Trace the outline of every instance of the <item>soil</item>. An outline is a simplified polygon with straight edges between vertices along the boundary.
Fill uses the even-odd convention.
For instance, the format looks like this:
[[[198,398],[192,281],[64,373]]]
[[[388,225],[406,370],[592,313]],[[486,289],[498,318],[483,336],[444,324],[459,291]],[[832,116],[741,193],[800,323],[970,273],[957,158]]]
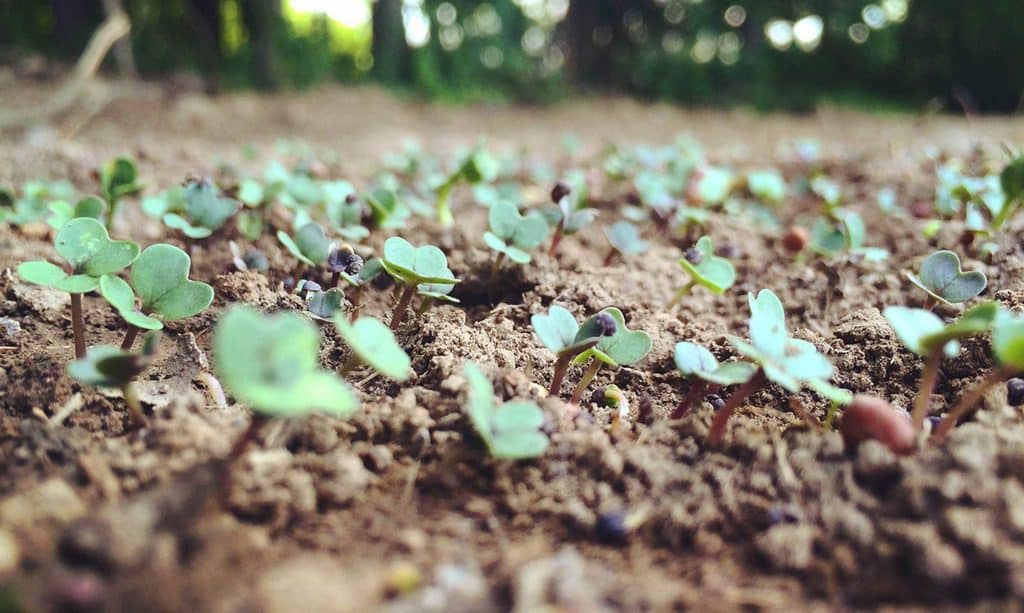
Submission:
[[[73,350],[66,296],[22,283],[12,271],[21,260],[52,257],[51,232],[40,227],[0,228],[0,322],[0,379],[0,586],[0,603],[21,601],[27,610],[195,611],[794,610],[903,607],[1009,609],[1024,599],[1024,421],[997,385],[980,410],[944,442],[900,458],[873,441],[847,449],[838,433],[813,430],[790,412],[788,396],[772,385],[752,397],[732,420],[725,445],[709,446],[704,439],[714,409],[707,403],[679,421],[667,418],[689,387],[675,370],[671,351],[678,340],[699,341],[723,359],[732,355],[726,335],[746,333],[747,292],[769,287],[781,297],[793,335],[811,341],[837,364],[837,384],[910,406],[922,363],[902,348],[880,313],[886,305],[921,305],[923,296],[900,276],[936,246],[957,247],[962,229],[952,221],[931,241],[922,237],[920,219],[882,214],[874,200],[888,186],[905,206],[934,197],[933,156],[961,155],[977,166],[1004,141],[1024,141],[1024,120],[866,115],[828,108],[804,117],[682,110],[615,99],[589,100],[552,108],[459,108],[414,104],[371,89],[331,89],[271,97],[234,95],[213,99],[151,85],[128,88],[67,140],[68,123],[4,135],[0,145],[0,185],[40,178],[69,179],[82,191],[95,191],[94,169],[112,154],[134,153],[151,191],[233,168],[260,173],[269,159],[287,157],[279,142],[302,143],[327,164],[328,174],[365,185],[379,158],[411,137],[444,156],[479,141],[564,165],[558,134],[578,134],[584,163],[606,143],[663,145],[684,131],[703,143],[711,159],[740,168],[778,166],[793,181],[805,170],[790,145],[801,137],[821,141],[824,164],[869,227],[869,244],[891,250],[890,261],[875,264],[856,257],[795,262],[781,250],[777,233],[720,214],[712,218],[707,234],[735,249],[738,283],[721,297],[698,289],[673,311],[665,307],[685,278],[676,262],[688,239],[657,236],[650,255],[601,266],[607,247],[601,231],[567,237],[555,258],[542,255],[522,269],[506,268],[496,288],[487,282],[491,256],[480,239],[487,215],[464,190],[453,196],[459,224],[446,233],[428,219],[414,218],[402,237],[442,245],[458,278],[461,307],[440,306],[404,324],[397,337],[412,359],[415,378],[401,386],[355,373],[363,406],[348,421],[319,416],[269,426],[223,481],[223,458],[250,421],[246,408],[219,400],[204,387],[212,326],[227,303],[246,302],[268,311],[302,306],[280,283],[293,266],[270,235],[257,242],[272,264],[267,274],[234,271],[226,231],[192,245],[127,207],[114,232],[146,244],[165,239],[191,251],[194,277],[215,286],[215,306],[196,318],[168,325],[157,361],[139,387],[152,426],[132,432],[120,394],[81,386],[64,373]],[[611,428],[610,412],[587,399],[578,408],[545,393],[554,358],[533,337],[528,318],[556,302],[582,317],[612,304],[621,308],[630,327],[650,332],[654,349],[640,365],[601,371],[593,387],[614,382],[623,389],[636,415],[628,427]],[[464,360],[475,360],[490,375],[499,398],[535,398],[546,412],[551,448],[538,460],[513,463],[490,460],[462,410]],[[989,262],[967,255],[963,266],[988,274],[986,296],[1018,309],[1024,302],[1020,219],[999,238],[1001,249]],[[947,406],[991,367],[987,341],[978,340],[943,365],[934,406]],[[89,343],[119,344],[122,321],[99,297],[84,299]],[[324,327],[321,358],[326,368],[340,368],[347,352],[330,325]],[[50,85],[22,83],[3,100],[26,105],[45,96]],[[362,312],[386,319],[391,312],[390,290],[366,294]],[[624,194],[605,184],[599,226],[613,222]],[[814,212],[814,202],[794,198],[782,211],[786,221]],[[798,397],[820,419],[828,404],[809,392]],[[387,235],[375,231],[364,247],[377,253]],[[532,198],[539,203],[550,186],[538,186]]]

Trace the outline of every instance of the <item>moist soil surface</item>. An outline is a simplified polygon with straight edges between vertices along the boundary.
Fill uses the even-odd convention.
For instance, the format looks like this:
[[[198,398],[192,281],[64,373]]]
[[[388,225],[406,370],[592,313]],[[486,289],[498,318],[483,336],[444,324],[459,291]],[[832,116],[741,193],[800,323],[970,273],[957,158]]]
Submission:
[[[507,266],[490,281],[491,254],[480,239],[488,220],[467,189],[454,192],[457,225],[446,232],[429,218],[415,217],[400,235],[414,243],[442,246],[457,277],[460,306],[440,306],[405,322],[396,336],[411,358],[415,377],[399,385],[357,370],[351,377],[363,404],[346,420],[318,416],[268,425],[224,480],[224,457],[250,421],[248,410],[210,392],[207,375],[213,324],[226,305],[242,301],[267,311],[302,308],[301,300],[281,287],[295,262],[269,233],[255,244],[270,259],[267,273],[236,271],[227,243],[240,239],[233,228],[196,242],[169,232],[128,204],[113,233],[142,243],[171,242],[191,252],[194,277],[215,286],[215,305],[200,316],[168,325],[155,363],[138,386],[151,426],[132,431],[121,394],[80,385],[64,373],[73,352],[67,295],[23,283],[13,271],[21,260],[54,258],[48,226],[0,227],[0,556],[3,601],[21,601],[27,610],[193,611],[540,611],[909,608],[1013,608],[1024,596],[1024,420],[1000,384],[947,440],[900,458],[875,441],[848,448],[837,432],[817,430],[794,415],[783,389],[768,385],[742,405],[720,446],[704,441],[714,409],[708,402],[679,420],[668,417],[690,386],[675,370],[672,347],[682,339],[702,343],[723,360],[734,355],[726,336],[746,336],[747,293],[769,287],[782,299],[792,335],[811,342],[837,365],[836,384],[911,406],[922,361],[901,347],[880,311],[890,305],[921,306],[924,295],[901,276],[937,247],[960,250],[966,267],[988,274],[986,297],[1018,309],[1024,301],[1021,220],[1011,221],[995,256],[983,259],[961,248],[962,225],[949,221],[933,239],[924,239],[919,218],[881,213],[876,194],[890,187],[903,208],[934,200],[934,159],[959,155],[980,172],[1002,142],[1024,142],[1024,120],[865,115],[831,109],[800,117],[687,111],[614,99],[585,101],[551,108],[456,108],[405,103],[378,91],[329,89],[271,97],[235,95],[212,99],[159,86],[118,86],[119,97],[90,117],[3,135],[0,145],[0,185],[38,178],[71,180],[82,193],[96,191],[95,169],[113,154],[134,154],[150,193],[181,183],[188,176],[226,176],[231,168],[260,175],[270,159],[289,160],[279,141],[301,142],[323,162],[327,175],[365,186],[380,157],[411,137],[446,158],[484,138],[497,151],[521,150],[534,159],[597,171],[602,146],[664,145],[684,131],[703,144],[710,160],[739,169],[775,167],[795,182],[808,172],[791,143],[809,137],[821,142],[821,163],[868,225],[868,244],[890,250],[889,260],[794,258],[783,252],[778,232],[716,213],[705,230],[737,265],[737,283],[720,297],[698,288],[675,309],[665,306],[687,277],[676,262],[698,236],[651,234],[651,252],[601,265],[608,248],[601,228],[615,221],[629,191],[594,176],[601,213],[592,230],[566,238],[554,258],[541,253],[526,267]],[[630,419],[612,427],[612,412],[586,397],[578,407],[564,401],[582,370],[571,371],[561,399],[546,395],[554,358],[532,335],[530,318],[556,303],[581,318],[613,304],[623,310],[629,327],[650,332],[654,349],[636,366],[601,370],[591,389],[615,382],[633,407]],[[551,446],[539,460],[507,462],[490,459],[463,411],[465,360],[481,364],[500,399],[534,399],[544,409]],[[933,403],[937,414],[992,368],[987,341],[980,339],[943,364]],[[120,344],[124,323],[100,297],[84,297],[89,344]],[[330,325],[322,327],[321,364],[337,370],[349,352]],[[783,225],[820,209],[813,199],[793,196],[779,207]],[[366,294],[361,312],[388,320],[393,304],[390,289]],[[45,97],[50,85],[23,83],[5,99],[28,105]],[[796,396],[814,416],[824,418],[828,402],[810,392]],[[563,132],[576,133],[583,148],[570,162],[559,145]],[[364,252],[377,254],[389,233],[373,231]],[[542,204],[551,185],[528,188],[529,204]]]

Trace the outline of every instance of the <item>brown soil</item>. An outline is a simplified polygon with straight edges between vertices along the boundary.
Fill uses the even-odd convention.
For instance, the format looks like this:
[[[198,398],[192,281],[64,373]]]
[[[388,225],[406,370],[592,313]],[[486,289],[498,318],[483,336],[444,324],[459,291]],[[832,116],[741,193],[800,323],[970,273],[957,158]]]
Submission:
[[[680,339],[704,343],[722,358],[731,354],[726,336],[746,331],[746,292],[773,288],[786,307],[790,329],[832,357],[844,388],[883,395],[904,408],[911,403],[922,364],[900,346],[879,311],[889,304],[919,305],[922,297],[899,276],[936,245],[957,245],[956,223],[929,244],[912,218],[883,216],[874,202],[878,188],[893,187],[904,204],[933,197],[928,148],[965,155],[977,144],[993,152],[1000,141],[1024,141],[1024,120],[870,116],[829,109],[807,118],[688,111],[616,100],[595,100],[549,109],[449,108],[401,103],[373,90],[326,90],[280,97],[169,95],[149,87],[119,98],[68,142],[43,129],[7,135],[0,145],[0,185],[41,177],[71,179],[82,191],[94,190],[93,169],[111,154],[133,152],[151,189],[170,187],[187,175],[216,175],[224,163],[260,173],[282,137],[308,143],[329,165],[330,174],[363,183],[379,155],[415,136],[430,150],[447,154],[484,138],[498,149],[525,148],[537,158],[560,161],[558,134],[575,131],[590,154],[605,142],[663,144],[684,130],[706,145],[712,159],[744,167],[777,165],[794,179],[801,168],[784,144],[802,136],[821,140],[827,165],[870,227],[870,242],[894,253],[885,265],[846,259],[795,263],[754,225],[716,216],[708,234],[739,249],[737,284],[721,298],[698,290],[674,312],[664,307],[684,278],[676,263],[685,240],[658,240],[649,257],[600,266],[607,246],[600,232],[566,238],[558,255],[506,273],[497,292],[485,285],[490,255],[479,239],[487,218],[463,191],[455,196],[460,223],[448,234],[421,218],[401,233],[414,243],[433,241],[447,251],[464,306],[435,308],[399,331],[417,376],[402,386],[374,379],[360,386],[362,409],[349,421],[318,417],[268,427],[221,489],[221,459],[249,421],[242,406],[218,406],[198,380],[208,360],[211,327],[224,305],[242,300],[269,311],[301,305],[279,287],[289,262],[272,237],[258,242],[273,266],[268,274],[233,272],[225,235],[190,245],[127,209],[118,232],[145,243],[166,239],[192,251],[195,277],[213,284],[218,296],[210,313],[168,327],[157,362],[140,387],[152,427],[131,433],[120,395],[81,386],[63,374],[72,349],[66,296],[21,283],[12,270],[19,261],[52,255],[46,230],[0,228],[0,317],[18,322],[21,330],[0,337],[0,577],[10,595],[38,611],[95,601],[99,610],[202,611],[441,611],[833,609],[897,606],[1007,608],[1024,598],[1024,422],[999,385],[986,399],[984,409],[946,441],[903,459],[872,442],[848,450],[837,433],[812,431],[791,413],[783,390],[768,386],[737,414],[721,449],[703,441],[713,410],[706,404],[683,420],[666,419],[688,387],[675,372],[671,349]],[[654,417],[625,431],[610,430],[608,411],[586,401],[579,411],[543,392],[554,360],[532,335],[528,319],[555,302],[582,316],[612,304],[622,309],[630,326],[650,332],[653,352],[638,366],[600,373],[595,385],[617,382],[635,408],[649,395]],[[469,358],[484,366],[501,398],[534,398],[547,411],[552,447],[539,461],[509,463],[489,460],[462,411],[462,363]],[[1002,251],[989,263],[967,258],[965,265],[989,274],[987,295],[1019,309],[1024,299],[1019,223],[1001,238]],[[991,367],[985,342],[978,341],[944,364],[937,392],[947,405]],[[119,317],[96,296],[85,297],[89,343],[117,344],[124,331]],[[601,537],[600,521],[618,513],[643,521],[619,543]],[[338,368],[346,353],[331,327],[323,327],[323,365]],[[390,291],[367,295],[363,312],[384,318],[391,312]],[[47,90],[33,85],[3,99],[26,104]],[[808,393],[800,398],[820,418],[827,405]],[[77,405],[61,427],[45,423],[52,415]],[[814,203],[791,202],[786,217],[809,212]],[[241,146],[252,145],[263,157],[245,161]],[[367,245],[378,250],[386,236],[375,233]]]

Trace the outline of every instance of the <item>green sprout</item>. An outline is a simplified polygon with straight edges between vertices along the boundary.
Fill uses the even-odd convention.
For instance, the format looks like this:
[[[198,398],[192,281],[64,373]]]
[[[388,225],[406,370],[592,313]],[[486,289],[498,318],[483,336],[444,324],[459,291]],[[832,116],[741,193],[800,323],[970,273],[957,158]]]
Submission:
[[[5,222],[15,225],[23,225],[35,222],[43,218],[50,209],[51,202],[71,200],[75,195],[75,188],[67,181],[29,181],[22,184],[22,197],[17,198],[12,190],[0,187],[0,223]]]
[[[182,199],[179,208],[166,212],[163,216],[163,223],[169,227],[180,231],[190,238],[199,239],[208,237],[223,226],[231,216],[235,214],[240,207],[240,203],[232,198],[220,196],[216,187],[210,180],[192,181],[185,186],[181,195]]]
[[[714,416],[708,436],[709,442],[716,443],[721,441],[725,434],[728,420],[744,400],[769,381],[777,384],[790,393],[798,393],[805,385],[838,406],[848,404],[852,399],[852,394],[846,390],[838,388],[828,382],[835,371],[828,358],[818,352],[812,343],[790,337],[786,326],[784,309],[779,299],[771,290],[760,290],[756,297],[751,293],[747,295],[750,309],[749,329],[750,343],[735,337],[729,339],[738,352],[752,362],[756,368],[755,372],[730,395],[725,404]]]
[[[256,413],[246,432],[237,440],[228,456],[229,463],[241,456],[269,419],[274,417],[295,418],[314,412],[323,412],[339,417],[347,417],[358,408],[358,399],[350,387],[335,373],[322,370],[318,365],[320,339],[317,327],[299,315],[288,312],[267,316],[247,306],[236,305],[229,308],[221,317],[214,332],[213,345],[214,364],[227,390]]]
[[[68,364],[68,374],[79,382],[98,387],[119,388],[124,398],[133,426],[137,428],[144,428],[149,423],[142,409],[134,384],[135,379],[149,367],[155,355],[160,336],[159,332],[152,332],[147,335],[141,352],[135,353],[109,346],[100,345],[90,348],[85,356]]]
[[[776,170],[756,170],[748,172],[746,178],[748,191],[757,199],[767,204],[776,205],[782,202],[786,195],[787,186],[784,177]]]
[[[350,302],[351,321],[355,321],[360,309],[361,299],[364,287],[385,272],[382,261],[378,258],[371,258],[361,265],[356,275],[350,275],[344,272],[339,273],[339,278],[343,280],[354,288],[349,298]]]
[[[601,337],[615,333],[616,322],[608,313],[600,317],[596,315],[590,318],[581,326],[567,309],[558,305],[552,305],[547,314],[535,314],[530,318],[535,334],[545,347],[556,355],[553,377],[549,389],[549,395],[555,396],[559,394],[566,374],[573,359],[597,344]]]
[[[245,208],[236,216],[236,223],[240,232],[249,239],[255,241],[262,235],[269,210],[277,200],[285,186],[283,182],[268,180],[264,185],[253,179],[243,179],[239,184],[237,196],[239,200]]]
[[[302,279],[296,284],[294,292],[306,302],[307,309],[311,317],[320,321],[328,321],[338,312],[342,309],[345,301],[343,293],[339,288],[334,287],[324,290],[319,283],[310,280]]]
[[[511,401],[495,406],[492,384],[476,364],[467,361],[463,367],[468,386],[467,411],[473,426],[493,457],[506,460],[517,460],[534,458],[543,455],[549,444],[549,439],[541,429],[544,423],[543,411],[533,402],[520,400]]]
[[[599,212],[595,209],[586,207],[585,185],[578,185],[571,188],[567,182],[558,182],[550,195],[557,206],[549,210],[547,217],[548,223],[555,226],[555,232],[548,250],[548,255],[554,256],[564,236],[575,234],[592,223],[596,218]]]
[[[451,301],[457,301],[447,295],[456,283],[460,282],[448,268],[447,259],[443,251],[432,245],[414,247],[407,241],[399,237],[392,237],[385,241],[381,263],[385,271],[404,286],[391,320],[390,327],[393,331],[398,329],[415,294],[419,291],[424,297],[424,304],[429,306],[429,301],[439,298]]]
[[[327,197],[326,215],[331,224],[341,237],[350,241],[359,241],[369,236],[369,230],[362,225],[363,213],[363,206],[351,185],[343,181],[325,184],[325,193]]]
[[[1024,320],[1000,308],[994,317],[992,328],[992,353],[997,365],[961,398],[957,405],[943,418],[933,432],[933,437],[940,441],[950,430],[954,428],[959,420],[970,411],[991,387],[1015,376],[1024,371]]]
[[[99,281],[100,293],[117,310],[128,326],[121,349],[130,350],[140,329],[159,330],[163,328],[163,322],[180,320],[194,316],[209,307],[215,297],[211,285],[188,279],[191,261],[189,256],[179,248],[166,244],[158,244],[145,248],[132,265],[130,275],[130,283],[112,274],[103,275]],[[136,295],[142,304],[136,309]]]
[[[630,330],[626,327],[623,314],[618,308],[608,307],[593,317],[598,318],[610,317],[614,322],[613,333],[602,335],[594,346],[579,353],[572,361],[576,364],[584,364],[589,358],[590,364],[582,376],[571,398],[571,403],[579,403],[584,391],[598,373],[603,365],[614,367],[636,364],[648,354],[652,346],[651,337],[644,331]]]
[[[393,190],[386,187],[378,187],[365,197],[367,203],[370,207],[373,219],[373,225],[378,228],[387,229],[402,228],[411,213],[410,209],[401,203],[397,193]]]
[[[339,314],[333,320],[335,326],[344,341],[351,349],[353,353],[340,370],[343,374],[351,370],[358,363],[366,364],[374,370],[398,382],[406,381],[410,375],[411,362],[409,357],[396,341],[393,331],[377,319],[370,317],[361,317],[351,324]]]
[[[449,228],[455,223],[450,206],[450,193],[455,186],[461,183],[475,184],[492,182],[497,178],[499,170],[498,161],[484,149],[478,148],[470,153],[460,164],[458,168],[435,188],[436,198],[435,204],[439,222],[443,228]]]
[[[929,255],[922,264],[919,275],[905,273],[908,280],[927,293],[928,297],[924,308],[929,309],[939,303],[948,304],[965,302],[979,295],[987,287],[987,278],[982,271],[962,271],[959,257],[953,251],[941,250]]]
[[[1000,173],[999,182],[1006,200],[993,220],[991,225],[994,230],[999,230],[1001,227],[1024,202],[1024,155],[1018,155],[1011,160]]]
[[[294,238],[282,230],[277,231],[277,238],[285,247],[299,262],[308,266],[315,266],[325,262],[333,247],[333,243],[327,236],[322,226],[313,221],[303,225],[296,230]]]
[[[869,261],[880,261],[886,259],[889,255],[886,249],[865,246],[866,230],[863,220],[856,212],[838,208],[828,210],[825,216],[817,219],[812,226],[809,241],[810,248],[818,254],[828,257],[834,257],[843,252],[862,256]]]
[[[620,220],[607,229],[605,233],[611,247],[603,262],[603,266],[608,266],[617,253],[625,258],[631,255],[638,255],[647,252],[650,246],[648,242],[642,239],[636,226],[628,221]]]
[[[142,191],[144,186],[138,182],[138,171],[135,161],[128,157],[119,157],[105,163],[100,170],[100,185],[101,195],[108,204],[106,222],[106,226],[110,228],[116,216],[117,210],[121,199]]]
[[[26,281],[70,293],[72,322],[76,359],[85,358],[86,344],[81,295],[98,288],[100,276],[116,272],[128,266],[139,256],[140,248],[135,242],[124,240],[111,240],[103,224],[93,218],[76,218],[64,225],[56,234],[54,245],[57,252],[70,265],[70,274],[54,264],[43,261],[24,262],[18,266],[18,274]]]
[[[531,260],[531,252],[546,240],[548,229],[547,223],[542,214],[535,211],[523,216],[516,205],[505,201],[497,201],[492,204],[488,213],[490,230],[483,235],[484,242],[497,253],[492,268],[492,277],[496,275],[505,257],[518,264],[528,264]]]
[[[46,222],[57,231],[72,219],[86,217],[101,220],[107,205],[97,196],[88,196],[79,200],[73,205],[64,200],[59,200],[49,203],[51,215]]]
[[[988,301],[969,309],[954,322],[947,325],[936,315],[928,310],[895,306],[884,309],[884,315],[903,345],[913,353],[925,359],[919,389],[911,416],[911,422],[916,432],[920,432],[930,409],[931,396],[937,381],[938,371],[943,357],[955,357],[960,351],[960,340],[987,332],[999,310],[995,302]]]
[[[702,346],[691,342],[678,342],[674,350],[674,359],[678,370],[684,377],[697,379],[691,386],[687,394],[672,413],[671,419],[679,419],[686,415],[698,400],[722,387],[743,384],[755,374],[757,368],[749,363],[737,361],[721,364],[709,350]]]
[[[727,169],[708,166],[699,166],[693,170],[686,186],[686,196],[688,201],[695,205],[720,205],[730,196],[735,183],[735,175]]]
[[[679,290],[667,306],[673,307],[697,285],[702,285],[716,294],[721,294],[734,284],[736,276],[735,268],[726,258],[720,257],[715,254],[711,238],[703,235],[697,242],[695,246],[687,250],[684,257],[679,260],[679,264],[691,277],[690,281]]]

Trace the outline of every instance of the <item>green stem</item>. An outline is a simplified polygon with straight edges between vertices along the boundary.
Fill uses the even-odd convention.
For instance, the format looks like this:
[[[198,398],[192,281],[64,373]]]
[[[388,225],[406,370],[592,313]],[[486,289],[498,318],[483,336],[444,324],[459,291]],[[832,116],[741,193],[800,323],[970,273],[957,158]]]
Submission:
[[[82,307],[82,294],[78,293],[70,293],[71,305],[71,314],[75,354],[76,359],[83,359],[86,355],[86,343]]]
[[[125,351],[130,351],[139,332],[139,328],[131,324],[128,323],[125,336],[121,345],[121,349]]]
[[[912,414],[912,425],[916,433],[920,432],[930,409],[930,402],[937,380],[938,371],[943,355],[943,347],[939,346],[931,351],[926,358],[925,364],[921,379],[920,386]]]
[[[440,225],[444,228],[450,228],[454,223],[454,219],[450,208],[449,197],[454,184],[447,181],[439,187],[437,193],[436,208]]]
[[[723,407],[717,411],[711,425],[708,436],[709,443],[716,444],[720,442],[726,433],[726,426],[731,416],[744,400],[763,385],[765,379],[763,371],[759,370],[756,374],[734,391],[730,396]]]
[[[933,438],[940,441],[954,428],[959,420],[970,411],[992,386],[1014,376],[1015,371],[1006,367],[1001,367],[992,370],[977,384],[966,393],[957,404],[940,422],[932,434]]]
[[[822,424],[823,428],[827,431],[831,431],[833,428],[833,423],[838,412],[839,403],[835,401],[832,401],[828,409],[824,420]]]
[[[108,206],[105,212],[105,224],[108,231],[112,232],[114,220],[115,220],[118,203],[116,199],[111,198],[109,201]]]
[[[676,306],[683,298],[691,292],[692,288],[697,284],[692,280],[678,290],[674,297],[668,304],[668,308],[672,308]]]
[[[579,403],[583,393],[595,377],[604,363],[597,359],[593,359],[581,378],[571,398],[571,402],[575,404]]]
[[[133,428],[138,429],[145,428],[148,424],[148,420],[143,411],[133,382],[129,381],[122,386],[121,389],[131,420]]]
[[[413,284],[407,284],[404,289],[394,311],[390,326],[390,330],[397,330],[405,317],[405,313],[416,291],[416,286]]]

